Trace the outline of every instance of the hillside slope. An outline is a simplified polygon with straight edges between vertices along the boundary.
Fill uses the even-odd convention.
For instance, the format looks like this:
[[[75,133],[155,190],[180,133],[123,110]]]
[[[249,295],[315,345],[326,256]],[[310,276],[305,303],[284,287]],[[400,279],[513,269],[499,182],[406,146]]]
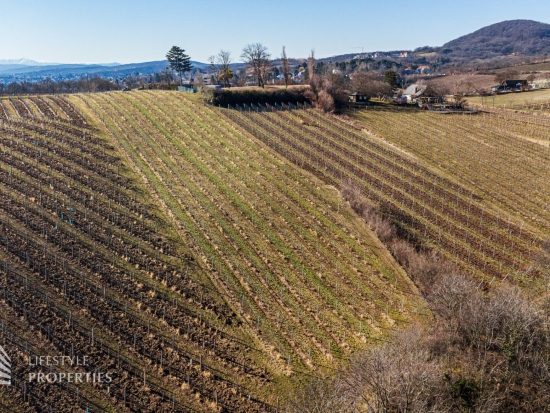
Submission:
[[[257,356],[256,362],[267,367],[275,377],[313,369],[321,371],[332,366],[333,360],[347,357],[351,350],[363,347],[366,342],[383,337],[388,329],[409,322],[421,303],[410,280],[398,268],[369,230],[342,201],[338,194],[310,175],[279,157],[233,122],[221,116],[218,110],[198,103],[194,96],[167,92],[127,93],[79,95],[82,110],[99,117],[125,153],[130,164],[156,196],[159,203],[172,218],[186,244],[193,246],[197,260],[208,272],[212,281],[256,339],[249,343],[263,350]]]
[[[416,186],[425,190],[424,203],[431,204],[437,199],[433,209],[440,217],[432,216],[431,221],[439,226],[439,233],[434,237],[424,235],[419,238],[441,250],[447,250],[447,257],[482,277],[506,278],[524,286],[536,284],[538,264],[533,261],[539,250],[542,241],[550,236],[550,225],[548,167],[550,160],[548,130],[550,123],[546,117],[508,111],[483,112],[474,116],[446,115],[416,109],[404,110],[388,105],[375,110],[358,112],[353,115],[360,126],[376,137],[402,149],[416,159]],[[436,196],[437,187],[446,188],[447,195]],[[447,228],[450,236],[447,242],[443,239]],[[409,188],[406,193],[413,195],[413,188]],[[459,225],[453,229],[453,220]]]
[[[462,36],[443,45],[442,50],[449,49],[452,51],[447,54],[451,57],[467,57],[471,59],[486,59],[516,54],[527,56],[542,56],[550,54],[550,26],[549,24],[528,20],[511,20],[497,23],[483,28],[464,36]]]
[[[486,173],[486,182],[476,181],[479,186],[489,182],[492,189],[503,188],[506,192],[491,192],[491,196],[506,205],[505,213],[495,203],[485,201],[485,195],[460,178],[461,165],[455,160],[468,156],[475,159],[477,155],[450,139],[437,155],[445,155],[445,168],[458,168],[457,177],[438,170],[415,154],[420,151],[431,151],[435,145],[415,141],[415,135],[454,138],[461,132],[467,136],[472,118],[463,117],[460,132],[452,122],[455,118],[438,118],[433,125],[418,122],[424,111],[412,110],[413,116],[405,122],[402,116],[396,116],[394,107],[388,105],[387,109],[358,111],[357,116],[368,115],[370,128],[371,118],[377,119],[375,133],[366,133],[360,125],[349,123],[338,117],[325,115],[313,109],[296,111],[280,110],[245,110],[221,109],[226,115],[291,161],[313,173],[326,183],[337,186],[351,180],[357,183],[370,204],[378,208],[383,215],[394,223],[405,238],[415,243],[418,248],[434,249],[449,261],[454,263],[479,280],[490,282],[495,279],[512,278],[519,282],[530,282],[537,266],[533,266],[533,258],[537,253],[548,224],[547,205],[548,195],[539,189],[523,203],[518,200],[521,194],[513,184],[521,179],[521,163],[508,161],[512,158],[516,147],[525,148],[522,159],[528,160],[534,179],[521,183],[522,188],[534,182],[537,188],[544,188],[547,184],[543,171],[548,164],[547,153],[540,150],[540,146],[527,140],[513,138],[513,134],[522,130],[521,119],[511,122],[494,117],[489,118],[484,133],[493,133],[501,122],[506,122],[512,136],[506,138],[506,157],[501,153],[503,146],[499,144],[489,152],[491,157],[480,161],[507,159],[509,167],[514,166],[514,172],[505,168],[501,173],[506,179],[489,178],[490,168]],[[539,135],[546,129],[537,119],[526,119],[533,126],[528,132]],[[429,114],[436,118],[443,115]]]
[[[23,386],[22,379],[0,393],[34,411],[67,411],[89,407],[91,411],[275,411],[295,383],[308,375],[329,372],[356,349],[365,348],[385,338],[389,332],[416,319],[426,309],[413,284],[370,231],[335,190],[279,155],[216,108],[205,107],[193,96],[170,92],[129,92],[1,100],[0,204],[3,241],[0,250],[2,280],[0,302],[5,348],[11,355],[17,378],[33,370],[24,362],[27,354],[56,355],[71,351],[94,356],[94,368],[111,369],[114,379],[110,386]]]

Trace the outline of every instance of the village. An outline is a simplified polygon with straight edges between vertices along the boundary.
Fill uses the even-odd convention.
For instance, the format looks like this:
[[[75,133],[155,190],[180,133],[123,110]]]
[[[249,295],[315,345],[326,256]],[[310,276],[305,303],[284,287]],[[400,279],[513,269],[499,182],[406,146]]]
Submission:
[[[400,69],[391,62],[384,63],[389,70],[375,69],[363,63],[368,59],[371,63],[377,59],[385,59],[389,57],[405,59],[410,57],[408,51],[397,54],[363,54],[354,56],[348,61],[336,61],[316,60],[313,51],[309,58],[298,61],[279,59],[264,61],[259,71],[249,62],[245,65],[228,61],[222,65],[213,55],[210,66],[190,72],[180,78],[180,84],[172,86],[181,92],[196,93],[203,91],[211,91],[218,94],[225,90],[230,90],[235,93],[241,90],[247,90],[265,93],[279,91],[284,88],[299,91],[314,104],[319,88],[326,90],[330,95],[333,103],[327,105],[328,111],[334,110],[367,108],[382,104],[391,104],[402,107],[414,107],[439,113],[474,112],[469,98],[481,97],[483,104],[492,96],[521,93],[549,88],[549,82],[534,81],[533,77],[526,79],[514,72],[494,76],[486,75],[473,75],[468,79],[452,73],[448,74],[437,71],[435,65],[410,65]],[[223,55],[223,49],[218,56]]]

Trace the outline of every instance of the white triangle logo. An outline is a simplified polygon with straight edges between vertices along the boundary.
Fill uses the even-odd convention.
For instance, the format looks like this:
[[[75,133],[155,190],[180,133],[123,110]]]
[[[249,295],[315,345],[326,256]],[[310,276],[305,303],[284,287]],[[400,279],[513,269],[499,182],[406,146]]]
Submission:
[[[11,385],[11,359],[0,345],[0,385]]]

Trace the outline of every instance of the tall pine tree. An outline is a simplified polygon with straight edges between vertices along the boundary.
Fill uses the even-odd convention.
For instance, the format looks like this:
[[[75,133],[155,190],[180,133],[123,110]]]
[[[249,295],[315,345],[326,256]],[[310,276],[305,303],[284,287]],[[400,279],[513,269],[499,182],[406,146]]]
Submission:
[[[398,75],[395,71],[391,70],[390,70],[385,72],[384,77],[384,82],[388,84],[394,89],[398,87],[399,79]]]
[[[175,71],[180,74],[180,84],[182,84],[182,74],[186,72],[191,71],[193,67],[190,62],[190,57],[184,53],[186,51],[177,46],[173,46],[169,51],[166,56],[171,68]]]

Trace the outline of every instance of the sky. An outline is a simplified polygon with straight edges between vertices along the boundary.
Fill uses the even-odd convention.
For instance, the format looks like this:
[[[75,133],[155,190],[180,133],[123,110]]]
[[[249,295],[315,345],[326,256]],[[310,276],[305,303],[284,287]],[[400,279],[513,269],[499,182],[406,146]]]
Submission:
[[[251,0],[209,0],[205,1],[169,0],[141,1],[131,0],[0,0],[0,59],[26,58],[44,62],[75,63],[131,63],[162,60],[172,45],[181,46],[193,60],[206,62],[208,57],[222,49],[231,51],[234,61],[238,61],[243,47],[249,43],[261,43],[267,46],[273,57],[279,57],[284,44],[289,57],[306,57],[313,47],[317,58],[349,53],[411,49],[422,46],[437,46],[488,25],[505,20],[527,19],[550,23],[550,8],[547,0],[462,0],[458,1],[364,0],[279,0],[275,1]]]

